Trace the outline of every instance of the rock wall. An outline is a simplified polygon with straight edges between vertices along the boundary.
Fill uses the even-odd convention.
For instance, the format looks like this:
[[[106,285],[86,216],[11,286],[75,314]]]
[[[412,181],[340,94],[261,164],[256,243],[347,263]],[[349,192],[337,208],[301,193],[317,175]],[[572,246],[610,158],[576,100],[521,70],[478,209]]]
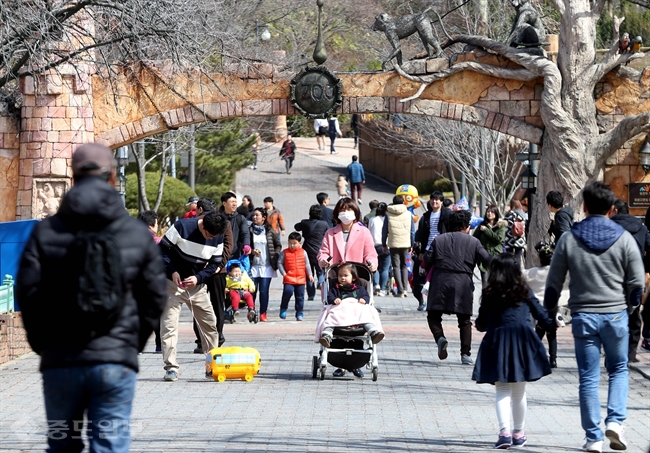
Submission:
[[[9,111],[8,103],[0,102],[0,222],[10,221],[15,220],[19,177],[19,122]]]
[[[0,364],[5,363],[31,351],[31,349],[27,341],[26,333],[23,326],[21,312],[0,315]]]

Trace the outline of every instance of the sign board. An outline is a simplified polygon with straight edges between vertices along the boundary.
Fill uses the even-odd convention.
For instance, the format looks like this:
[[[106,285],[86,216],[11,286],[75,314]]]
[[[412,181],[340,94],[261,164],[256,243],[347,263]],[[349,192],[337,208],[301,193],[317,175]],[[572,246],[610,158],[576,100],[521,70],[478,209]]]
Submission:
[[[294,108],[304,116],[311,119],[321,118],[326,119],[335,112],[342,102],[342,85],[339,78],[325,66],[306,67],[290,81],[290,100]]]
[[[650,207],[650,183],[630,183],[628,186],[629,193],[628,202],[630,207],[640,207],[645,208]]]

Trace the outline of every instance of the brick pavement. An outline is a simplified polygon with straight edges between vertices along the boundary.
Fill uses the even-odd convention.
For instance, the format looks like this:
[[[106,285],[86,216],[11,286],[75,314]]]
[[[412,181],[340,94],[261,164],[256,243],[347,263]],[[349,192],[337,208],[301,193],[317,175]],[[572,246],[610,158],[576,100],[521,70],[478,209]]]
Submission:
[[[272,287],[269,323],[255,325],[244,322],[226,326],[227,345],[246,345],[259,349],[262,359],[261,373],[249,384],[242,381],[213,382],[203,379],[202,356],[191,354],[194,339],[188,309],[182,312],[179,346],[180,380],[174,383],[163,382],[162,356],[152,353],[153,343],[142,356],[133,414],[133,451],[138,452],[348,452],[469,452],[490,450],[497,431],[493,386],[471,382],[472,367],[460,365],[458,331],[451,316],[443,322],[450,342],[450,358],[442,362],[436,358],[436,348],[427,327],[425,314],[416,311],[413,298],[377,298],[387,336],[379,346],[379,380],[331,377],[332,366],[325,381],[311,380],[311,358],[319,349],[312,341],[319,303],[307,302],[304,323],[279,320],[279,278]],[[528,385],[527,452],[576,452],[582,444],[577,393],[578,381],[569,329],[559,330],[559,368],[551,375]],[[45,449],[45,421],[37,356],[31,354],[0,366],[0,451],[32,451]],[[270,159],[278,152],[267,151],[257,171],[245,170],[240,173],[237,190],[250,195],[259,204],[265,195],[271,194],[291,225],[304,216],[317,191],[325,190],[332,194],[339,163],[319,163],[315,157],[298,155],[292,175],[284,175],[282,162]],[[630,452],[647,451],[650,438],[650,382],[637,372],[631,372],[627,427]],[[371,179],[365,201],[375,194],[389,200],[393,189]],[[474,332],[473,351],[477,351],[481,334]],[[606,387],[602,384],[601,401],[606,401]],[[640,353],[647,367],[649,354]]]

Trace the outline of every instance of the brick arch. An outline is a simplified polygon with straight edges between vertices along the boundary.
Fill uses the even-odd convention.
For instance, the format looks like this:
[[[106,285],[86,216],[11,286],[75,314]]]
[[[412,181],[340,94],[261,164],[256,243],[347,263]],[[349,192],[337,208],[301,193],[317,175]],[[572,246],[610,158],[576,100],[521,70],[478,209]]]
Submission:
[[[271,64],[255,64],[251,66],[232,66],[217,74],[207,75],[190,71],[175,75],[141,65],[126,71],[109,85],[89,68],[64,66],[37,79],[27,76],[20,80],[23,103],[19,118],[11,117],[0,102],[0,168],[6,169],[6,177],[0,184],[0,220],[27,219],[40,216],[39,189],[46,185],[68,187],[71,178],[70,161],[73,151],[82,143],[97,141],[114,148],[160,132],[195,123],[239,116],[262,116],[294,114],[289,101],[289,82],[293,74],[283,73]],[[368,73],[339,73],[343,88],[343,103],[340,113],[402,113],[426,115],[466,122],[498,131],[535,143],[540,143],[544,133],[539,111],[543,84],[542,79],[526,82],[505,79],[464,71],[435,82],[426,88],[418,99],[404,103],[399,101],[413,95],[421,85],[402,78],[394,72]],[[639,81],[631,80],[614,72],[607,74],[596,91],[598,118],[603,130],[609,130],[625,116],[650,110],[650,69],[646,69]],[[636,144],[630,142],[608,161],[609,168],[605,172],[606,181],[615,180],[612,168],[625,175],[620,178],[623,187],[637,169]],[[445,69],[448,60],[411,61],[403,68],[410,74],[424,75]],[[503,67],[512,67],[512,63],[493,55],[470,52],[455,56],[455,62],[472,60]]]
[[[140,68],[136,76],[130,74],[117,82],[118,95],[97,76],[92,78],[95,139],[113,148],[133,142],[145,137],[190,124],[241,116],[295,115],[289,100],[289,81],[294,74],[279,73],[273,65],[259,64],[251,67],[234,66],[217,75],[184,74],[164,77],[148,68]],[[419,99],[404,103],[399,102],[417,91],[419,84],[404,79],[394,72],[368,73],[337,73],[343,85],[343,102],[339,113],[403,113],[435,116],[466,122],[502,132],[535,143],[541,142],[543,126],[539,113],[542,84],[541,80],[526,82],[501,79],[465,71],[434,83],[423,92]],[[446,60],[412,61],[410,71],[421,74],[437,71]],[[506,65],[508,62],[492,61],[493,55],[489,63]]]

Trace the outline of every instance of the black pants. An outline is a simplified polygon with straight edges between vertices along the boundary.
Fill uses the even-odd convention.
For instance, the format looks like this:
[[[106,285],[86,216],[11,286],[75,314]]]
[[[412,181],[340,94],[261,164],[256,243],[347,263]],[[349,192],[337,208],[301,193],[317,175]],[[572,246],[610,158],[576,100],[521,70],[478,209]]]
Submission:
[[[641,305],[635,309],[633,313],[629,315],[629,338],[628,357],[628,361],[631,361],[636,358],[636,354],[639,343],[641,336],[641,328],[642,322],[640,313]]]
[[[471,336],[472,330],[471,319],[471,315],[467,314],[456,314],[458,321],[458,327],[460,332],[461,354],[469,356],[471,355]],[[442,319],[443,311],[429,310],[428,312],[427,319],[430,330],[433,335],[436,342],[441,338],[445,336],[442,326]]]
[[[313,253],[308,252],[308,257],[309,261],[314,277],[314,282],[307,281],[306,287],[307,291],[308,299],[313,300],[315,297],[316,292],[316,288],[318,284],[322,283],[322,277],[325,271],[318,265],[317,253],[311,254]]]
[[[206,283],[210,297],[211,303],[215,313],[217,326],[216,326],[219,336],[219,344],[223,343],[226,339],[223,335],[223,329],[225,317],[225,298],[226,274],[220,273],[210,277]],[[193,323],[193,328],[196,338],[195,342],[200,348],[201,344],[200,333],[195,320]]]
[[[548,344],[548,348],[550,359],[552,360],[557,358],[557,332],[553,331],[554,332],[547,332],[539,326],[536,326],[535,330],[540,340],[544,338],[545,334],[547,336]]]

